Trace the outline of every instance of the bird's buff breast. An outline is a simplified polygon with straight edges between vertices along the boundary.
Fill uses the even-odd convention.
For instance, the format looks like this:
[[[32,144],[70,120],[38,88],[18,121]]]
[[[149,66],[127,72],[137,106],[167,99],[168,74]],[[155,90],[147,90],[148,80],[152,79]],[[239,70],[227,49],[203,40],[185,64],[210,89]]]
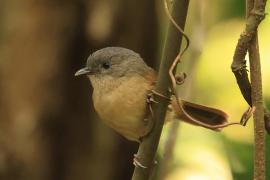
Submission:
[[[148,91],[152,88],[143,77],[137,76],[139,77],[132,77],[128,78],[124,77],[118,80],[107,78],[102,81],[94,79],[91,79],[94,88],[93,97],[94,106],[101,119],[108,125],[119,133],[124,136],[128,139],[135,141],[139,141],[139,139],[147,134],[151,129],[153,123],[148,120],[145,120],[148,112],[146,99]]]

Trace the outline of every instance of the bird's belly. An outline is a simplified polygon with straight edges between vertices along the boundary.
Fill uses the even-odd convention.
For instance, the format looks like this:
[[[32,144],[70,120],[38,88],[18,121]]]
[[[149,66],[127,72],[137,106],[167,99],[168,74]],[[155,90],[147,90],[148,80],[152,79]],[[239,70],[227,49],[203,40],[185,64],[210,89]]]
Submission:
[[[106,124],[128,139],[135,141],[139,141],[140,138],[144,136],[151,130],[152,124],[150,121],[145,119],[148,112],[147,107],[146,96],[148,91],[145,86],[141,86],[137,89],[135,88],[121,87],[116,90],[97,99],[94,98],[94,106],[100,117]]]
[[[104,98],[104,100],[102,100],[107,102],[101,104],[106,104],[106,106],[101,107],[97,104],[95,107],[101,119],[108,125],[122,135],[131,140],[133,140],[138,141],[140,137],[141,137],[147,134],[149,130],[148,124],[149,126],[149,124],[147,120],[145,120],[146,114],[146,102],[145,97],[138,97],[137,95],[135,99],[118,98],[120,99],[111,100],[110,98]]]
[[[145,104],[138,103],[128,104],[126,103],[128,102],[122,102],[118,101],[111,104],[103,108],[102,112],[99,112],[100,115],[102,120],[111,127],[124,136],[129,139],[134,140],[138,140],[138,139],[146,134],[146,130],[147,124],[145,120],[144,122],[145,110]]]

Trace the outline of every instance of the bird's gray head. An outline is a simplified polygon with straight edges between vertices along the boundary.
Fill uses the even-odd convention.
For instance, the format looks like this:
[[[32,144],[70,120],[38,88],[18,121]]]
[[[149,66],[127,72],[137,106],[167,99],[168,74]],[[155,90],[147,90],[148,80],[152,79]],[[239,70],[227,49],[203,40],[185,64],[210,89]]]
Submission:
[[[86,67],[79,70],[75,73],[75,76],[83,75],[87,75],[91,78],[98,78],[98,79],[110,77],[111,78],[120,78],[124,76],[142,75],[142,76],[149,71],[149,68],[140,56],[140,55],[131,50],[125,48],[117,47],[106,47],[95,52],[89,56],[87,60]]]

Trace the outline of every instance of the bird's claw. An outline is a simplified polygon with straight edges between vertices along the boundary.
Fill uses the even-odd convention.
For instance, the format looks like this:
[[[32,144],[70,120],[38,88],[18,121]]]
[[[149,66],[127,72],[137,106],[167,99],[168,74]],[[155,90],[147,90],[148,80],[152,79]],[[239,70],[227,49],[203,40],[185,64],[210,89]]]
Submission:
[[[154,99],[154,95],[157,95],[165,99],[170,101],[171,99],[162,94],[157,92],[154,90],[150,90],[150,93],[147,94],[146,102],[148,103],[149,111],[150,111],[152,118],[154,115],[152,107],[152,103],[154,103],[158,104],[159,102]]]
[[[163,98],[167,100],[170,100],[170,98],[154,90],[151,90],[151,94],[150,92],[151,96],[153,96],[153,94]]]
[[[133,163],[135,167],[139,167],[145,169],[149,168],[148,167],[143,165],[139,160],[139,158],[137,154],[134,154]],[[155,159],[154,164],[155,165],[159,164],[158,163]]]
[[[133,164],[135,167],[139,167],[145,169],[149,168],[148,167],[143,165],[139,160],[139,158],[137,154],[134,154],[133,163]]]
[[[150,92],[147,96],[147,103],[151,104],[152,103],[159,103],[155,100],[154,99],[154,98],[152,94]]]

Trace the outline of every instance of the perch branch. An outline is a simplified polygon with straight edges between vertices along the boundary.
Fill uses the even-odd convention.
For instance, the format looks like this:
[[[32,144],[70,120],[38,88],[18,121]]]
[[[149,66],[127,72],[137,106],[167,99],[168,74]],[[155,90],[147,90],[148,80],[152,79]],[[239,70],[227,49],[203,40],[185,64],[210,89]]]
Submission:
[[[154,160],[156,153],[162,129],[164,123],[164,119],[168,104],[167,100],[161,97],[157,96],[156,100],[161,103],[155,104],[157,103],[153,104],[154,120],[154,126],[151,133],[148,136],[144,137],[142,142],[140,145],[137,155],[138,160],[148,168],[135,167],[132,179],[135,180],[144,180],[149,179],[154,165]],[[170,84],[170,80],[168,74],[169,69],[171,65],[176,54],[178,53],[181,46],[182,35],[179,34],[173,26],[172,24],[169,24],[167,31],[166,39],[162,57],[159,71],[157,84],[154,90],[164,95],[169,96],[168,88]],[[187,15],[188,6],[189,4],[189,0],[175,0],[172,5],[172,14],[173,18],[177,20],[177,24],[178,24],[182,27],[184,27]]]

